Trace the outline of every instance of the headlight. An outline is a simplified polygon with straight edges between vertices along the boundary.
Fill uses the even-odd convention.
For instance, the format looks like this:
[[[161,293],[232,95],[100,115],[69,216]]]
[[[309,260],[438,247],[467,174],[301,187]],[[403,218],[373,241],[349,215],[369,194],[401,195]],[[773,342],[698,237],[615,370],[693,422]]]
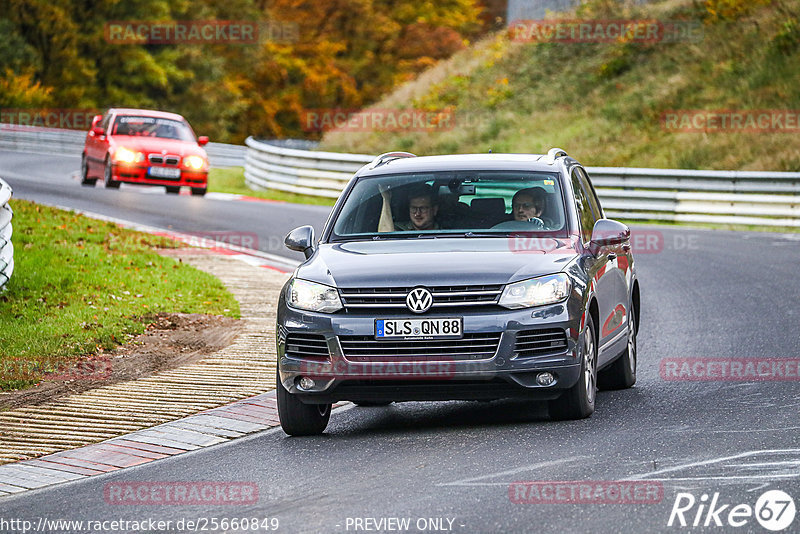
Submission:
[[[567,275],[563,273],[559,273],[510,284],[505,287],[498,304],[507,308],[514,309],[526,308],[557,303],[566,299],[570,293],[571,283]]]
[[[286,298],[287,304],[291,307],[303,310],[325,313],[333,313],[343,308],[337,290],[329,286],[296,278],[291,280],[287,289]]]
[[[144,154],[141,152],[135,152],[131,150],[124,147],[118,147],[114,153],[114,159],[116,162],[125,163],[129,164],[144,161]]]
[[[192,169],[199,170],[203,168],[205,164],[205,161],[201,156],[192,155],[185,158],[184,162],[187,167]]]

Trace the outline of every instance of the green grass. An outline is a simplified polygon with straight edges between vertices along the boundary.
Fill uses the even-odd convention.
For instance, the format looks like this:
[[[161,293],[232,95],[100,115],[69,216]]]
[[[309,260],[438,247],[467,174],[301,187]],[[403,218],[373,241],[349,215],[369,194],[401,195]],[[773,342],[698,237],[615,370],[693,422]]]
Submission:
[[[162,312],[198,313],[239,316],[239,305],[218,279],[186,264],[158,254],[156,248],[174,248],[179,245],[169,239],[127,230],[106,222],[20,200],[13,200],[14,218],[15,271],[4,292],[0,293],[0,390],[17,389],[37,383],[45,372],[53,372],[113,348],[142,332],[155,313]]]
[[[739,20],[714,20],[701,2],[690,0],[663,0],[641,5],[613,0],[589,0],[576,16],[593,20],[651,18],[700,22],[704,35],[703,42],[579,44],[547,43],[517,43],[500,34],[489,46],[467,50],[376,104],[375,108],[451,109],[463,120],[453,128],[427,132],[330,132],[324,136],[320,150],[377,153],[398,149],[420,154],[488,152],[542,153],[552,146],[561,147],[586,165],[642,167],[800,171],[800,146],[795,141],[796,133],[677,133],[662,127],[662,114],[671,110],[800,110],[800,0],[775,0],[768,6],[754,4],[751,12]]]
[[[252,190],[245,184],[244,171],[242,167],[233,167],[231,168],[212,168],[209,172],[209,191],[244,195],[273,201],[306,204],[332,206],[336,199],[323,197],[318,197],[293,193],[277,190]]]

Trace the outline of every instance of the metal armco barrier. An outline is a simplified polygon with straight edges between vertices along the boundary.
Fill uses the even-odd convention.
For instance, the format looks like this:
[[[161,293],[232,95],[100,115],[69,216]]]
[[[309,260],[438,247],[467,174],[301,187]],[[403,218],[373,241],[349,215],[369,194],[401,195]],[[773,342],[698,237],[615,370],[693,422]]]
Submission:
[[[587,167],[608,217],[631,220],[652,220],[678,222],[800,227],[800,172],[756,172]],[[348,154],[287,149],[248,138],[245,177],[249,186],[256,189],[274,189],[316,196],[336,198],[355,171],[375,157],[363,154]]]
[[[375,156],[302,150],[284,148],[258,141],[251,137],[246,139],[247,151],[245,167],[245,181],[253,189],[273,189],[316,196],[336,198],[354,173],[365,164],[373,160]]]
[[[13,249],[12,238],[12,226],[11,222],[13,214],[9,201],[12,195],[12,190],[6,182],[0,179],[0,289],[2,289],[11,277],[14,269]]]
[[[33,127],[4,124],[0,124],[0,149],[25,152],[81,156],[87,131]],[[218,168],[241,166],[245,164],[245,146],[217,143],[210,143],[204,147],[209,157],[210,166]]]

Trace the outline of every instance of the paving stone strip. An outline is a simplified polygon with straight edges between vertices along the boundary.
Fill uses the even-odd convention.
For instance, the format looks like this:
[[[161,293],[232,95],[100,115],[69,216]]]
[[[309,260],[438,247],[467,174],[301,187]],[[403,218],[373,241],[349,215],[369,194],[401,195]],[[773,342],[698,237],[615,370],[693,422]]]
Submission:
[[[191,364],[134,381],[123,382],[72,395],[47,403],[0,413],[0,465],[0,487],[0,496],[134,465],[214,444],[277,425],[278,419],[274,395],[275,355],[274,324],[278,294],[288,275],[277,270],[257,267],[228,256],[194,252],[190,249],[180,251],[180,259],[220,278],[239,303],[245,327],[234,343],[210,356]]]

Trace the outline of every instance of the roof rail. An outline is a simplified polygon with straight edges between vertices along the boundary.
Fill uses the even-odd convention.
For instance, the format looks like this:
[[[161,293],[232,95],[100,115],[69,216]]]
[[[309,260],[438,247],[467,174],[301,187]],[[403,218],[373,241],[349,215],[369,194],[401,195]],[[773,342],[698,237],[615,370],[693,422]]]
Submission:
[[[376,168],[395,159],[417,157],[416,155],[408,152],[396,151],[382,154],[378,156],[369,164],[368,163],[368,168],[371,170]]]
[[[547,156],[542,156],[539,160],[550,165],[554,164],[556,159],[560,157],[564,157],[569,156],[565,150],[558,148],[553,148],[548,151]]]

